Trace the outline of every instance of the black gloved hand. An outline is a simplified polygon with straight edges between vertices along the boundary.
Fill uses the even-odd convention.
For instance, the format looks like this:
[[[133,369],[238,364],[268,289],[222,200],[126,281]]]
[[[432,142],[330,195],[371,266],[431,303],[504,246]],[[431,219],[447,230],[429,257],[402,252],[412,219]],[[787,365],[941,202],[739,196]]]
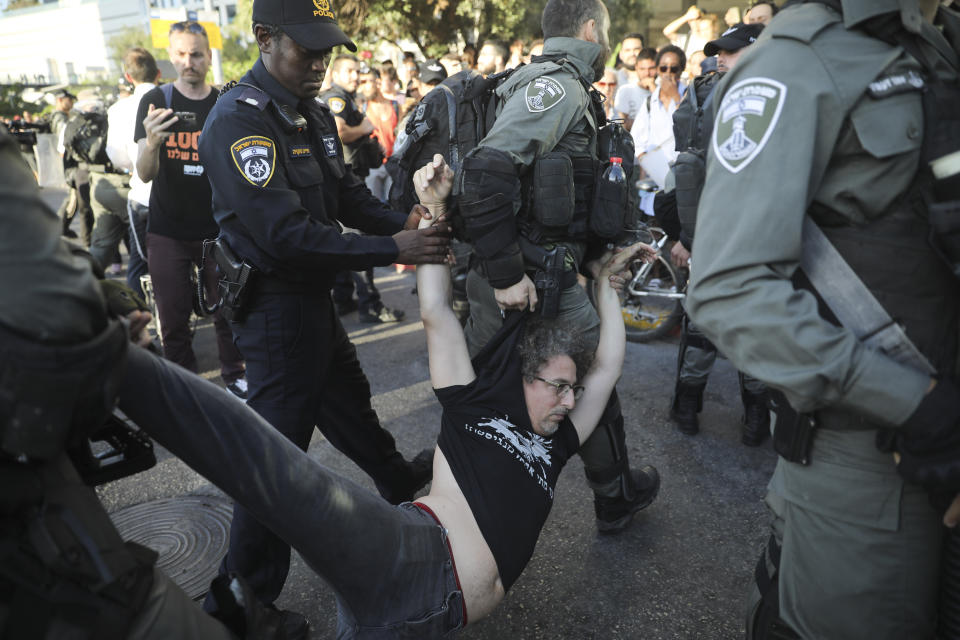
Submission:
[[[960,389],[951,379],[941,379],[925,397],[910,418],[897,430],[896,449],[901,455],[898,471],[902,477],[908,481],[919,484],[932,491],[960,492]]]

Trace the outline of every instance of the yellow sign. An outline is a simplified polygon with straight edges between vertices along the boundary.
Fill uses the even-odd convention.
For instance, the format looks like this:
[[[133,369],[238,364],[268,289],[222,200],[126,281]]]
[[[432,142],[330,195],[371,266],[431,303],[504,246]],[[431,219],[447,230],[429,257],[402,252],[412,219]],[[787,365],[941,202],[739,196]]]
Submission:
[[[167,48],[169,44],[168,36],[171,25],[183,20],[151,19],[150,22],[152,45],[157,48]],[[198,21],[198,24],[202,26],[206,32],[209,42],[209,46],[213,49],[222,49],[222,40],[219,26],[212,22],[202,21]]]

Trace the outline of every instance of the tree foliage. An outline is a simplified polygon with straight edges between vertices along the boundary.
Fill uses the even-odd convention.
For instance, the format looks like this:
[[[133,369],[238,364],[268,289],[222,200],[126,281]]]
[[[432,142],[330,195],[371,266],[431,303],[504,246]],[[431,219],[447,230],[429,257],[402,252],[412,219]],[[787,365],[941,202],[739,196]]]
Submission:
[[[150,32],[144,26],[130,26],[119,31],[107,40],[107,48],[111,59],[117,64],[118,68],[122,68],[122,61],[128,49],[135,47],[141,47],[147,50],[157,59],[163,59],[167,57],[166,51],[152,46]]]
[[[32,113],[36,113],[40,111],[42,107],[38,104],[27,102],[23,99],[24,85],[18,83],[14,84],[0,85],[0,118],[9,119],[19,115],[24,111],[28,111]]]
[[[515,39],[527,41],[540,37],[540,16],[547,0],[344,0],[339,6],[338,20],[347,34],[362,42],[372,44],[385,40],[397,44],[405,40],[413,41],[425,56],[440,56],[454,46],[464,42],[479,43],[491,37],[509,42]],[[611,15],[611,41],[616,43],[623,34],[644,28],[649,15],[648,0],[605,0]]]

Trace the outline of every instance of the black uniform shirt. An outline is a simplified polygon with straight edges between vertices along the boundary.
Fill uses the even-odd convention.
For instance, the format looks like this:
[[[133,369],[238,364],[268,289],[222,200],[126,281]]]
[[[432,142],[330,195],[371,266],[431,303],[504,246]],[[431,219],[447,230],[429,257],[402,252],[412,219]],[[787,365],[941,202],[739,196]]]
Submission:
[[[355,127],[361,124],[366,115],[358,108],[354,95],[339,85],[333,84],[330,89],[320,94],[319,98],[330,110],[335,116],[343,119],[347,126]],[[366,138],[369,138],[369,134],[344,145],[344,160],[349,165],[355,165],[356,160],[355,156],[360,146]]]
[[[312,99],[300,101],[271,76],[260,59],[240,81],[258,88],[239,84],[221,96],[207,120],[200,141],[200,156],[213,189],[214,215],[224,238],[235,252],[263,272],[293,282],[329,287],[336,271],[388,265],[397,258],[397,244],[388,236],[401,230],[407,216],[391,210],[373,196],[361,181],[345,167],[335,122],[327,107]],[[301,132],[283,124],[279,111],[284,104],[307,119],[307,128]],[[341,234],[338,222],[373,235]]]

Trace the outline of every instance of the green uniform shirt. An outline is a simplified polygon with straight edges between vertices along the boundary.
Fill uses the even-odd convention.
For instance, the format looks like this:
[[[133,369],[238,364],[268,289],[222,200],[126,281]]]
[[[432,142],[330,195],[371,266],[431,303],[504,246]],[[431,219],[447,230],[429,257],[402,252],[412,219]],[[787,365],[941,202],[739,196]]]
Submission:
[[[929,377],[862,346],[851,332],[822,320],[813,294],[794,288],[790,279],[800,263],[802,222],[810,204],[819,203],[852,224],[866,222],[886,214],[898,196],[905,192],[916,174],[924,132],[920,92],[908,91],[877,99],[865,95],[866,86],[881,76],[921,68],[903,50],[847,28],[899,4],[893,0],[844,3],[844,17],[816,3],[788,9],[772,23],[720,84],[705,187],[701,198],[687,307],[692,319],[737,367],[784,391],[795,409],[806,412],[829,406],[852,411],[881,424],[900,425],[915,410],[929,385]],[[924,47],[955,69],[949,46],[937,30],[927,24],[923,29]]]
[[[497,118],[491,130],[477,146],[496,149],[511,156],[517,166],[518,173],[522,175],[532,166],[537,157],[555,150],[596,153],[597,125],[590,111],[590,98],[579,79],[578,74],[589,80],[595,75],[591,64],[603,50],[599,44],[569,37],[556,37],[545,40],[543,55],[561,55],[569,62],[561,67],[554,62],[533,63],[520,68],[496,89],[500,100]],[[582,262],[584,247],[579,243],[564,243],[570,248],[576,264]],[[514,214],[519,211],[520,203],[516,202]]]

